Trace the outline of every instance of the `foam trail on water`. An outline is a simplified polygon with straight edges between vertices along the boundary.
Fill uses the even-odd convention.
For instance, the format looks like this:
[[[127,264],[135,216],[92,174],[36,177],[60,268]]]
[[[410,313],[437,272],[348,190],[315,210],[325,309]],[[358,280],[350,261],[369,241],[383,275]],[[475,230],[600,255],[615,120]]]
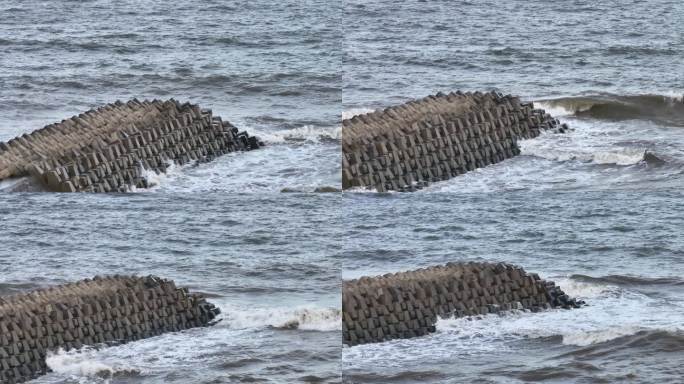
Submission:
[[[394,366],[396,361],[421,363],[437,356],[444,358],[456,358],[470,356],[487,355],[518,348],[516,344],[532,339],[541,339],[545,342],[576,346],[584,346],[601,343],[646,331],[681,332],[683,319],[681,306],[673,302],[664,302],[665,299],[651,297],[638,292],[607,284],[586,283],[569,278],[551,278],[569,295],[585,299],[589,305],[572,311],[556,309],[536,313],[516,311],[466,318],[439,319],[436,325],[437,333],[424,337],[344,348],[345,361],[360,359],[371,366],[377,364]]]
[[[580,147],[579,145],[563,147],[562,145],[552,145],[549,141],[532,139],[530,140],[522,140],[519,142],[522,155],[534,156],[545,159],[555,161],[578,161],[597,164],[633,165],[643,161],[646,153],[646,148],[617,148],[613,149],[605,148]]]
[[[576,111],[571,108],[567,108],[561,105],[557,105],[551,101],[533,101],[535,108],[539,108],[543,109],[548,113],[555,117],[562,117],[574,115]],[[590,106],[585,107],[588,109]]]
[[[304,126],[285,130],[275,131],[263,131],[253,128],[254,135],[260,138],[265,144],[280,144],[294,142],[319,143],[323,141],[341,140],[341,127],[317,127],[309,125]]]
[[[311,331],[334,331],[341,330],[341,311],[338,309],[306,306],[291,308],[282,307],[270,308],[246,308],[227,305],[222,307],[224,310],[223,321],[219,324],[235,329],[260,328],[266,327],[292,329],[306,330]]]
[[[71,377],[91,377],[108,378],[114,375],[116,372],[131,371],[127,369],[119,368],[101,362],[97,359],[95,350],[86,348],[81,350],[65,352],[62,348],[56,352],[47,352],[46,362],[49,368],[55,373]]]

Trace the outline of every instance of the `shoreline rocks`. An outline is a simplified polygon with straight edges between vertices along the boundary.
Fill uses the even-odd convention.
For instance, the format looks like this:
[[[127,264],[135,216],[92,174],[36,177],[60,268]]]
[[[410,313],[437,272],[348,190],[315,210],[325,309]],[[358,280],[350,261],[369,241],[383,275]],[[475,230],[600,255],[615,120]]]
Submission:
[[[173,281],[151,276],[143,277],[113,276],[95,278],[20,294],[0,297],[0,382],[11,384],[30,380],[49,371],[45,359],[48,351],[79,349],[85,345],[115,344],[128,342],[192,328],[213,325],[220,310],[197,294],[190,294],[186,288],[177,288]]]
[[[423,336],[436,331],[435,327],[438,317],[445,318],[473,316],[517,310],[529,310],[534,312],[554,308],[577,308],[584,303],[571,298],[552,282],[543,280],[535,273],[528,273],[520,267],[504,263],[455,263],[374,277],[364,277],[343,282],[343,343],[352,346],[360,344]]]
[[[125,103],[119,101],[89,111],[5,142],[0,142],[0,181],[12,177],[31,176],[48,191],[63,192],[125,192],[135,188],[147,188],[146,172],[164,173],[170,165],[207,162],[227,153],[257,149],[263,145],[258,138],[239,131],[235,126],[217,116],[213,116],[211,111],[189,103],[181,103],[173,99],[167,100],[140,101],[134,99]]]
[[[463,93],[459,91],[446,94],[440,93],[407,103],[343,120],[342,147],[342,177],[343,189],[356,188],[374,188],[379,192],[390,191],[414,191],[434,182],[448,179],[472,170],[503,161],[519,154],[518,140],[536,137],[544,130],[563,132],[569,128],[540,109],[535,109],[533,103],[522,103],[519,98],[494,92],[484,93]]]

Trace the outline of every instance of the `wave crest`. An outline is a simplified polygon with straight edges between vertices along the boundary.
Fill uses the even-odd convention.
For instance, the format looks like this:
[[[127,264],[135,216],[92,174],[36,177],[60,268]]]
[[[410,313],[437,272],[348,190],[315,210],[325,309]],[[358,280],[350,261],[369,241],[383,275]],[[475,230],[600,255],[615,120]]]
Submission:
[[[311,331],[334,331],[341,330],[341,310],[334,308],[308,307],[290,308],[240,308],[227,306],[224,312],[225,314],[223,322],[228,327],[237,329],[254,328],[297,329]]]
[[[577,161],[605,165],[614,165],[625,166],[634,165],[643,162],[654,165],[658,165],[664,163],[664,161],[652,153],[643,148],[617,148],[612,150],[591,148],[584,149],[576,148],[550,147],[541,142],[532,140],[520,141],[521,150],[522,154],[541,158],[554,161]]]
[[[264,132],[262,131],[254,130],[254,135],[259,137],[264,142],[268,144],[277,144],[297,142],[317,143],[326,142],[332,142],[341,141],[342,133],[341,127],[316,127],[309,125],[285,130]]]
[[[684,106],[683,95],[672,94],[668,95],[649,94],[635,95],[619,95],[603,93],[594,95],[571,97],[564,97],[556,99],[540,100],[534,104],[555,116],[573,116],[616,121],[637,119],[653,121],[659,124],[684,126]]]
[[[141,371],[124,367],[119,367],[108,365],[97,360],[95,355],[97,351],[91,348],[86,348],[67,352],[61,348],[56,352],[48,352],[46,358],[46,363],[53,372],[70,377],[87,377],[107,379],[117,376],[133,376],[138,375]]]

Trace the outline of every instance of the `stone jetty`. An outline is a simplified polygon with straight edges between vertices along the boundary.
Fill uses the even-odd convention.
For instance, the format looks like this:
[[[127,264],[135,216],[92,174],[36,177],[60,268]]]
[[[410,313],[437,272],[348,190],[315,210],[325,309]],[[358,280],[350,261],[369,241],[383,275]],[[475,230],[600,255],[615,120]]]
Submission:
[[[190,328],[213,325],[220,310],[197,294],[190,294],[186,288],[177,288],[173,281],[151,276],[145,277],[112,276],[88,279],[77,282],[16,295],[0,297],[0,382],[9,384],[23,382],[49,372],[45,359],[48,351],[77,349],[86,346],[123,343]]]
[[[350,346],[361,344],[422,336],[434,332],[437,319],[472,316],[516,310],[529,310],[534,312],[554,308],[576,308],[584,303],[569,297],[552,282],[543,280],[536,273],[528,273],[520,267],[503,263],[455,263],[374,277],[366,277],[343,282],[343,343]]]
[[[145,172],[164,173],[171,164],[182,165],[195,162],[206,162],[226,153],[256,149],[263,145],[258,138],[239,131],[235,126],[197,105],[170,100],[139,101],[135,99],[124,103],[119,101],[100,107],[5,142],[0,142],[0,180],[14,177],[31,176],[44,190],[60,192],[126,192],[134,187],[143,188],[148,186]]]
[[[434,182],[451,178],[472,170],[496,163],[520,154],[518,140],[536,137],[544,130],[563,132],[569,128],[540,109],[535,109],[533,103],[522,103],[519,98],[494,92],[484,93],[479,92],[467,93],[456,92],[447,94],[440,93],[407,103],[343,120],[343,138],[342,177],[343,189],[356,188],[373,188],[380,192],[392,190],[399,191],[413,191]]]

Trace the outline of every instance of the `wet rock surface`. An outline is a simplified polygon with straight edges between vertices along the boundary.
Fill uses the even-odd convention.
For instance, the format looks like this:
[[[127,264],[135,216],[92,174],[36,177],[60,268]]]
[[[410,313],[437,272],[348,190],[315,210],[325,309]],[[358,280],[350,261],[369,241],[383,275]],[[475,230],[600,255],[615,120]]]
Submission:
[[[544,130],[563,132],[569,128],[540,109],[535,109],[533,103],[522,103],[519,98],[494,92],[486,93],[477,92],[471,93],[454,92],[447,94],[440,93],[400,105],[343,120],[343,189],[356,188],[374,188],[379,192],[390,191],[413,191],[434,182],[451,178],[472,170],[503,161],[519,154],[518,140],[536,137]]]
[[[124,343],[176,331],[197,327],[212,325],[220,310],[197,294],[190,294],[186,288],[177,288],[173,281],[152,276],[144,277],[113,276],[90,279],[22,294],[0,297],[0,383],[20,383],[49,372],[45,359],[48,351],[77,349],[89,345],[102,345]]]
[[[239,131],[236,127],[216,116],[208,109],[202,109],[197,105],[170,100],[139,101],[135,99],[125,103],[118,101],[51,125],[0,144],[0,180],[13,177],[30,176],[46,190],[60,192],[126,192],[135,187],[144,188],[148,186],[145,171],[164,173],[170,165],[206,162],[226,153],[256,149],[263,145],[258,138]]]
[[[343,343],[350,346],[361,344],[422,336],[436,331],[435,326],[438,318],[465,317],[516,310],[529,310],[534,312],[554,308],[576,308],[585,303],[569,297],[553,282],[543,280],[535,273],[528,273],[520,267],[503,263],[469,263],[455,263],[374,277],[364,277],[343,282]]]

